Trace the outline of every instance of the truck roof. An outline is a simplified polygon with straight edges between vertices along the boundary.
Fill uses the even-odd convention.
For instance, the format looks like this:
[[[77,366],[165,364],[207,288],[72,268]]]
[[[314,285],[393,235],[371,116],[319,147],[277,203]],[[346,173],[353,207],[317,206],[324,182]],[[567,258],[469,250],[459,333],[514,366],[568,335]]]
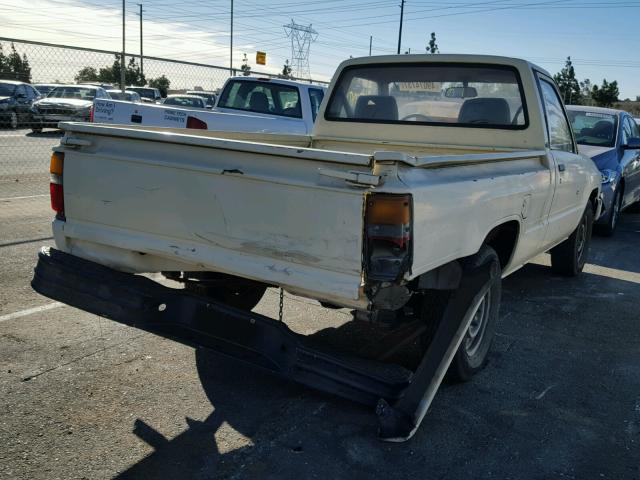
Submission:
[[[596,113],[600,113],[614,115],[619,115],[626,112],[624,110],[609,108],[593,106],[579,105],[566,105],[566,110],[579,111],[583,111]]]
[[[251,81],[267,81],[273,83],[288,85],[297,87],[299,86],[319,88],[326,88],[326,85],[321,85],[313,84],[306,82],[285,79],[277,78],[273,78],[257,76],[234,76],[236,77],[231,77],[226,81],[229,82],[234,80]]]
[[[338,71],[346,67],[354,65],[401,63],[461,63],[484,64],[509,65],[518,68],[533,68],[551,77],[551,75],[544,69],[526,60],[512,57],[488,55],[454,54],[407,54],[403,55],[392,55],[368,56],[349,59],[342,62],[337,69]]]

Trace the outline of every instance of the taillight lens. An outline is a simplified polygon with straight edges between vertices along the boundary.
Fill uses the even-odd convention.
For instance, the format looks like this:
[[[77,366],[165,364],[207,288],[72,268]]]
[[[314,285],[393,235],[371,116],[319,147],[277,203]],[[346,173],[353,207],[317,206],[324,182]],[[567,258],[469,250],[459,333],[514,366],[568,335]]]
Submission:
[[[365,220],[367,247],[367,275],[370,280],[391,281],[398,279],[405,272],[408,267],[411,252],[412,220],[412,200],[410,195],[382,194],[369,194],[366,200]]]
[[[54,152],[51,157],[50,166],[50,189],[51,207],[56,213],[58,218],[64,218],[64,201],[63,180],[64,158],[64,152]]]
[[[195,117],[189,116],[188,115],[186,124],[186,128],[191,129],[202,129],[206,130],[208,127],[207,123]]]
[[[89,110],[89,122],[94,122],[94,105],[91,105],[90,109]]]
[[[64,215],[64,197],[63,186],[60,184],[50,183],[50,188],[51,206],[54,211],[59,215]]]

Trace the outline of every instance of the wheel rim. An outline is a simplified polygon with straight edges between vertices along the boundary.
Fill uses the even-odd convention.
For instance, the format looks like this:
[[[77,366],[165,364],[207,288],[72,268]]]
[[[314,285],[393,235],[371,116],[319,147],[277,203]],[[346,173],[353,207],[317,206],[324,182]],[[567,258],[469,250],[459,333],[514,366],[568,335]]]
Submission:
[[[15,112],[11,112],[10,120],[11,128],[13,129],[17,128],[18,124],[17,118],[17,114]]]
[[[612,214],[612,218],[611,225],[612,229],[616,226],[619,215],[620,209],[620,203],[621,203],[619,198],[616,198],[614,202]]]
[[[491,289],[484,296],[473,312],[472,319],[463,342],[465,353],[470,357],[474,356],[479,350],[483,340],[491,309],[491,299],[490,295]]]

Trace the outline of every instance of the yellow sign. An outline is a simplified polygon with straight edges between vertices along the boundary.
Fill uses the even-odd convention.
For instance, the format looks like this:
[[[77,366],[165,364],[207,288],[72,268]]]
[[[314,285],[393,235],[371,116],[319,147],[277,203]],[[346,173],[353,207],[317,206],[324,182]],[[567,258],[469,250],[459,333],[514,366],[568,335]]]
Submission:
[[[266,65],[266,52],[257,51],[256,54],[256,64],[262,65]]]

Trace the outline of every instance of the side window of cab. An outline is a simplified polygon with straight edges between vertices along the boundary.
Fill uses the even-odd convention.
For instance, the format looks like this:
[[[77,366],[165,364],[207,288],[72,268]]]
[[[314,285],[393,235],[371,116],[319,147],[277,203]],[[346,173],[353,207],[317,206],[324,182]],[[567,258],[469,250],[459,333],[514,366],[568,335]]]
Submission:
[[[571,129],[559,96],[555,87],[550,80],[546,79],[544,76],[538,75],[541,95],[543,101],[549,139],[549,145],[551,150],[557,150],[569,152],[575,152]]]

